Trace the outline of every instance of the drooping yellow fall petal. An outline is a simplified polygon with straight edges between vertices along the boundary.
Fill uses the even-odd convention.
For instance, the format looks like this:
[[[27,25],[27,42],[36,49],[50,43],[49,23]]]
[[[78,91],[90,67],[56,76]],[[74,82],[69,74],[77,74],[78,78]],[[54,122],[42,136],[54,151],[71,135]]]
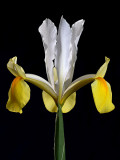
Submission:
[[[44,91],[43,90],[42,95],[43,101],[46,108],[49,112],[57,112],[58,109],[56,104],[54,100],[49,94]]]
[[[7,109],[12,112],[17,112],[22,113],[22,109],[28,102],[30,98],[30,88],[26,82],[20,77],[16,77],[13,81],[10,88],[8,95],[9,98],[8,99],[6,106]]]
[[[76,92],[75,92],[69,96],[66,100],[62,108],[62,112],[65,113],[67,113],[73,109],[76,103]]]
[[[112,102],[112,93],[110,84],[102,78],[101,77],[97,77],[99,78],[95,78],[97,79],[91,84],[93,96],[96,107],[99,113],[107,113],[111,111],[115,108],[114,104]]]
[[[105,58],[105,62],[99,69],[96,74],[96,77],[102,77],[103,78],[105,76],[107,69],[110,59],[106,57]]]

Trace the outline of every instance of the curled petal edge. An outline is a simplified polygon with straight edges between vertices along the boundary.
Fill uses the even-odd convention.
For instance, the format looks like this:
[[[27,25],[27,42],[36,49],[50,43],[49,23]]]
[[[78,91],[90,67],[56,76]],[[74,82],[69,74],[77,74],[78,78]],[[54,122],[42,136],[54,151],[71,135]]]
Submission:
[[[96,79],[98,77],[102,77],[103,78],[105,76],[109,62],[110,62],[110,59],[107,57],[105,57],[105,62],[104,63],[99,69],[96,74]]]
[[[57,102],[57,95],[55,91],[52,87],[49,82],[44,79],[43,78],[33,74],[26,74],[26,80],[25,78],[26,81],[31,83],[36,86],[42,90],[44,90],[46,92]]]
[[[7,64],[7,67],[8,69],[13,75],[17,77],[18,76],[22,77],[24,80],[26,78],[24,69],[20,66],[17,64],[17,57],[16,56],[12,58],[11,58]]]
[[[89,75],[85,75],[80,77],[71,83],[71,84],[65,91],[63,95],[61,100],[61,104],[63,104],[68,97],[73,93],[77,91],[77,90],[90,83],[94,81],[95,79],[96,74],[87,74]]]

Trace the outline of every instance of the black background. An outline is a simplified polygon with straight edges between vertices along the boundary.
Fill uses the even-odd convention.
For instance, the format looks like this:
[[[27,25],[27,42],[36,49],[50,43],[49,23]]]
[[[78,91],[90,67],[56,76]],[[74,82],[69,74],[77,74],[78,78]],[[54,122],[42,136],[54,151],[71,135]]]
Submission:
[[[116,107],[113,112],[105,114],[99,114],[95,107],[92,95],[90,84],[81,89],[77,93],[77,98],[75,108],[70,112],[64,115],[65,140],[66,142],[66,159],[69,160],[95,160],[120,159],[120,93],[120,65],[119,61],[120,55],[118,47],[119,38],[119,18],[117,3],[102,3],[98,2],[96,3],[92,2],[88,3],[86,0],[85,4],[72,2],[66,5],[62,2],[56,2],[56,7],[53,2],[42,4],[30,2],[26,4],[17,1],[17,3],[1,5],[0,24],[0,160],[23,160],[30,159],[53,160],[54,132],[55,118],[55,114],[49,113],[45,108],[43,103],[40,89],[30,84],[29,85],[31,89],[31,98],[29,102],[25,107],[22,115],[9,112],[5,107],[8,97],[8,91],[11,83],[14,77],[7,69],[6,65],[9,59],[14,56],[18,56],[18,64],[22,66],[26,72],[35,74],[47,79],[46,74],[44,60],[44,53],[42,41],[39,33],[38,28],[42,23],[45,18],[50,18],[55,24],[58,27],[61,16],[63,15],[66,20],[72,25],[76,21],[80,19],[85,19],[84,31],[83,32],[78,45],[78,58],[76,64],[73,80],[85,74],[96,73],[99,68],[104,62],[105,55],[111,59],[105,78],[111,85],[113,96],[113,102]]]

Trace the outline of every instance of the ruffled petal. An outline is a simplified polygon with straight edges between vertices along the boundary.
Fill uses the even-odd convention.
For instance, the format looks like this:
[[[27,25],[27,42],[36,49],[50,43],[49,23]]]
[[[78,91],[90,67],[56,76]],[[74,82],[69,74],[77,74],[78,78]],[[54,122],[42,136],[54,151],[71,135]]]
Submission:
[[[44,91],[43,90],[42,95],[43,101],[46,109],[50,112],[57,112],[58,109],[54,100],[49,94]]]
[[[62,108],[62,112],[65,113],[67,113],[71,111],[74,107],[76,103],[76,92],[75,92],[67,98]]]
[[[99,78],[95,78],[97,79],[91,84],[93,96],[96,107],[99,113],[104,113],[111,112],[115,107],[113,103],[112,102],[112,93],[110,84],[102,78],[101,77],[97,77]]]
[[[10,88],[8,95],[8,97],[9,97],[7,102],[6,107],[9,111],[14,112],[22,113],[22,109],[28,102],[30,98],[30,88],[26,82],[20,77],[16,77],[13,81]]]
[[[42,24],[39,28],[39,31],[42,37],[44,48],[45,52],[45,56],[46,70],[48,79],[52,86],[54,87],[53,69],[54,66],[53,61],[55,59],[56,45],[57,30],[54,24],[50,19],[45,19],[47,20],[44,20]]]

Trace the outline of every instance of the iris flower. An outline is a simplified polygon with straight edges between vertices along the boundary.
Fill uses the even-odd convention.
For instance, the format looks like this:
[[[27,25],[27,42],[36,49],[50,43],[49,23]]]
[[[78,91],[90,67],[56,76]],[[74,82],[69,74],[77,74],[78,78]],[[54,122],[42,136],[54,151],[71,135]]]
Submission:
[[[106,56],[105,62],[102,66],[98,71],[97,74],[90,74],[80,77],[72,82],[76,59],[77,59],[77,49],[78,51],[77,45],[83,29],[84,20],[80,20],[75,23],[71,27],[62,16],[60,23],[58,32],[53,22],[49,19],[44,20],[42,24],[39,28],[39,31],[42,37],[45,53],[45,58],[46,70],[48,81],[39,76],[32,74],[25,73],[22,67],[17,64],[17,56],[10,59],[7,65],[8,70],[16,77],[13,81],[10,88],[9,93],[9,98],[7,104],[7,109],[13,112],[17,112],[22,113],[22,108],[26,105],[30,98],[30,88],[25,81],[27,81],[35,85],[43,90],[42,96],[46,109],[51,112],[57,112],[58,109],[57,106],[58,103],[62,105],[62,113],[66,113],[72,110],[75,105],[76,101],[76,91],[87,84],[93,82],[91,85],[94,99],[97,110],[101,113],[111,112],[114,108],[112,101],[112,95],[111,88],[109,83],[105,81],[104,77],[107,69],[108,64],[110,60]]]
[[[70,111],[74,108],[76,101],[76,91],[87,84],[92,82],[91,86],[94,100],[97,109],[99,113],[106,113],[111,111],[115,108],[112,102],[112,93],[110,85],[104,78],[110,59],[105,56],[105,62],[100,68],[96,74],[89,74],[82,76],[78,78],[72,82],[77,54],[78,49],[77,45],[83,30],[84,20],[80,20],[74,23],[71,27],[63,17],[61,17],[58,32],[56,27],[53,22],[49,19],[45,19],[39,29],[42,39],[45,52],[45,62],[46,70],[48,81],[37,75],[26,73],[21,66],[17,64],[17,56],[10,59],[7,65],[8,70],[12,73],[15,77],[11,85],[8,96],[9,96],[8,101],[6,107],[9,111],[22,113],[22,109],[28,102],[30,98],[30,86],[25,82],[29,82],[40,88],[42,91],[42,96],[44,104],[46,108],[49,112],[58,112],[59,105],[62,113],[66,113]]]

